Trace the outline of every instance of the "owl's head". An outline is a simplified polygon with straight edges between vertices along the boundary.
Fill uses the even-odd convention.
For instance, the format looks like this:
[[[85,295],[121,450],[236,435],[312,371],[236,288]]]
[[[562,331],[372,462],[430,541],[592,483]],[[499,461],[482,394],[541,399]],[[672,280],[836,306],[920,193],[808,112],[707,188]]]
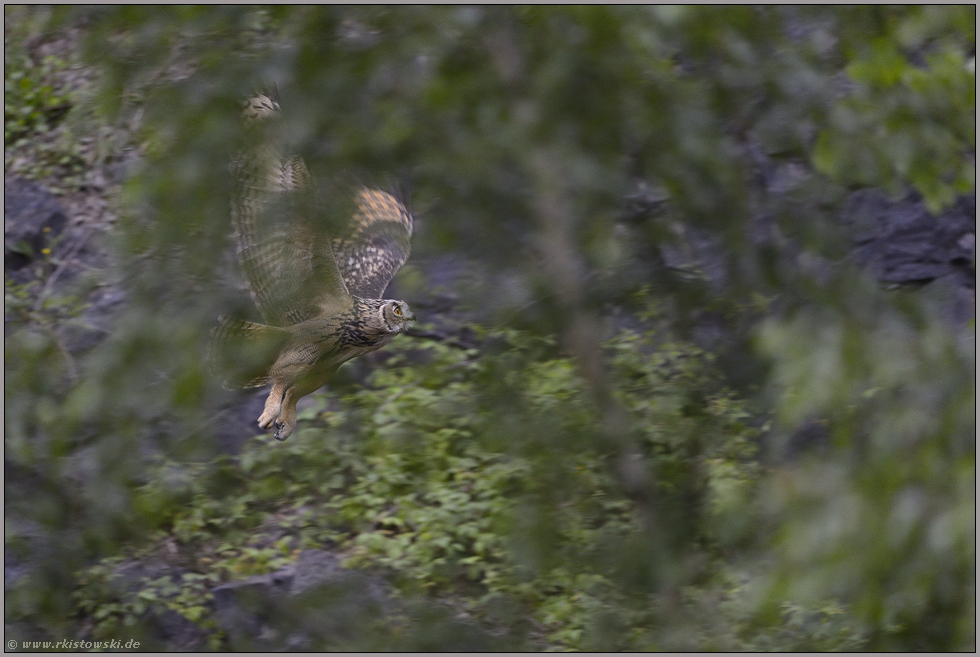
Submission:
[[[403,301],[393,300],[386,300],[381,306],[380,310],[384,323],[392,333],[396,333],[404,331],[412,326],[416,318],[409,308],[408,304]]]

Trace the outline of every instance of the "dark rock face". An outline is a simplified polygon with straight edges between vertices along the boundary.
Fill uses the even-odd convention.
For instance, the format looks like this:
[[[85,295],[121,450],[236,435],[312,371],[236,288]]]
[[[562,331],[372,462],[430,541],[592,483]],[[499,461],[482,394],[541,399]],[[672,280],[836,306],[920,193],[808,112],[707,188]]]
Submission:
[[[277,629],[279,615],[286,606],[293,575],[291,567],[271,574],[255,576],[248,579],[219,586],[212,590],[216,617],[220,628],[225,631],[233,649],[272,649],[283,640]]]
[[[898,201],[891,201],[877,190],[863,190],[852,195],[844,214],[844,220],[853,227],[854,256],[883,283],[892,284],[923,283],[951,275],[958,284],[975,289],[974,267],[976,220],[975,196],[964,196],[953,206],[937,216],[930,214],[922,200],[914,196]]]
[[[962,325],[975,316],[975,248],[976,218],[975,195],[963,196],[951,207],[937,216],[932,215],[918,196],[912,193],[904,199],[893,201],[877,190],[862,190],[852,195],[841,218],[852,231],[853,257],[883,284],[890,286],[922,285],[931,284],[922,292],[941,297],[942,313],[955,324]]]
[[[219,452],[225,454],[238,454],[252,437],[268,433],[258,427],[257,419],[263,411],[265,402],[269,393],[268,388],[258,388],[245,390],[227,391],[220,400],[220,404],[211,411],[217,420],[213,425],[212,432]]]
[[[5,245],[4,262],[5,271],[14,272],[21,269],[37,258],[44,248],[48,247],[53,239],[63,231],[67,223],[67,218],[59,202],[55,196],[39,185],[15,176],[4,176],[4,241]]]
[[[233,650],[320,650],[360,644],[370,625],[387,619],[397,607],[390,596],[388,584],[382,579],[341,567],[335,554],[321,550],[306,550],[301,552],[295,564],[276,572],[222,585],[213,589],[215,615]]]
[[[327,550],[306,550],[301,552],[295,564],[272,573],[222,585],[213,589],[215,617],[231,649],[237,651],[386,651],[399,650],[419,652],[440,651],[496,651],[513,649],[505,637],[491,635],[468,616],[449,605],[425,600],[396,598],[387,582],[379,577],[341,567],[338,556]]]

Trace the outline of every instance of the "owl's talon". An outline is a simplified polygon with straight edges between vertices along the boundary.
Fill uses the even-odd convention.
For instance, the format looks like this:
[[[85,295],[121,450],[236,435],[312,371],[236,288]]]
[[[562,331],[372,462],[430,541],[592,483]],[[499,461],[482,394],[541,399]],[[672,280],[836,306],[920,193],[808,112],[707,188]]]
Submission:
[[[295,422],[289,423],[288,421],[282,422],[277,421],[275,424],[276,430],[274,436],[280,442],[284,441],[291,436],[296,425]]]
[[[281,415],[281,395],[274,392],[268,398],[263,412],[257,420],[259,428],[263,430],[267,430],[272,427],[274,423],[278,423]]]

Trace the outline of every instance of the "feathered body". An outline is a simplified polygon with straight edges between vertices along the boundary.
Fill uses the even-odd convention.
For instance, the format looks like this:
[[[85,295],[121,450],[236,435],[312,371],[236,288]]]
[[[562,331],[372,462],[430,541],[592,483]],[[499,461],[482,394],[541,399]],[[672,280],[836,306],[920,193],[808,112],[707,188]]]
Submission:
[[[229,388],[273,385],[258,424],[264,429],[276,425],[276,439],[285,440],[295,428],[297,400],[321,387],[344,362],[384,346],[399,333],[410,327],[415,318],[405,302],[380,298],[388,284],[409,255],[413,219],[404,204],[388,192],[363,188],[357,193],[357,211],[338,235],[331,235],[317,219],[322,210],[303,159],[286,156],[274,130],[268,130],[280,113],[278,102],[269,94],[259,94],[248,102],[242,115],[257,145],[245,149],[232,165],[237,187],[231,215],[237,232],[239,260],[253,299],[268,324],[226,319],[212,331],[212,353],[233,371],[224,381]]]

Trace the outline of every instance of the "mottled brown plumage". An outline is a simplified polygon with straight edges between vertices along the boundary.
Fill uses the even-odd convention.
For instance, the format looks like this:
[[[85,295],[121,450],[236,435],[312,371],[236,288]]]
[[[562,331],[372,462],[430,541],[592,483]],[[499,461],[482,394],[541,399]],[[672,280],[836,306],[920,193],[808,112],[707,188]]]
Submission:
[[[230,387],[273,385],[258,423],[263,430],[275,425],[277,439],[285,440],[295,428],[297,400],[321,387],[344,361],[377,349],[410,326],[415,318],[405,302],[380,298],[391,279],[409,256],[413,218],[403,203],[387,192],[364,188],[358,190],[356,213],[339,234],[330,235],[321,222],[321,208],[303,159],[285,154],[275,126],[281,112],[277,101],[269,94],[259,94],[248,102],[242,115],[254,144],[244,150],[231,166],[237,185],[231,216],[237,233],[239,261],[253,299],[267,324],[226,319],[212,331],[212,354],[226,366],[233,365],[224,382]]]

